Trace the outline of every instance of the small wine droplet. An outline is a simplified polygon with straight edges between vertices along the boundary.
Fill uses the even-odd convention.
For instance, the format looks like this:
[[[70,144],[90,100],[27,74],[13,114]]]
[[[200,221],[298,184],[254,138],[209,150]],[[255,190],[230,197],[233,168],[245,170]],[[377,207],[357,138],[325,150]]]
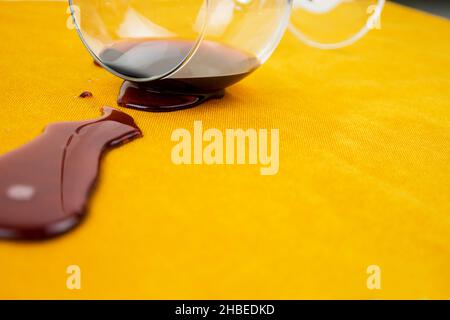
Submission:
[[[89,98],[93,97],[93,94],[89,91],[85,91],[83,92],[78,96],[81,98]]]

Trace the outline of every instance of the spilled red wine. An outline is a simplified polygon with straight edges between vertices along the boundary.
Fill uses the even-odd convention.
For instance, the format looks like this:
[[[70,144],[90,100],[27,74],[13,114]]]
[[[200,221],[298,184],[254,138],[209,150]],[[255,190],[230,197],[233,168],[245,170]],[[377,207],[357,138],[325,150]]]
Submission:
[[[142,135],[140,130],[130,116],[122,112],[108,107],[103,107],[103,117],[98,119],[76,122],[65,122],[50,124],[45,130],[42,135],[25,145],[0,157],[0,237],[18,239],[42,239],[52,237],[68,231],[78,225],[86,213],[88,199],[98,175],[101,156],[107,148],[115,147],[128,142]]]
[[[203,41],[194,56],[179,71],[165,79],[147,82],[135,82],[125,81],[120,89],[118,104],[124,107],[150,111],[169,111],[193,107],[210,99],[223,97],[225,88],[237,82],[255,70],[260,65],[257,57],[218,43],[210,41]],[[170,40],[140,39],[138,40],[126,40],[117,42],[101,52],[100,58],[106,66],[122,74],[132,78],[149,78],[153,76],[166,73],[180,63],[187,55],[194,44],[191,40]]]

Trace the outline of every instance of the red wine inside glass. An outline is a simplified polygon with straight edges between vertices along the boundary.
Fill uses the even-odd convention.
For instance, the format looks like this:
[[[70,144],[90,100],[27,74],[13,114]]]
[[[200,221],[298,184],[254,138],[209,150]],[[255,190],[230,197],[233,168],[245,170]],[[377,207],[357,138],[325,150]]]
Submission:
[[[125,107],[150,111],[169,111],[193,107],[210,99],[223,97],[225,88],[237,82],[255,70],[259,65],[259,60],[253,55],[213,41],[203,41],[194,55],[180,70],[164,79],[146,82],[137,82],[125,81],[121,88],[118,100],[118,104]],[[193,41],[174,39],[130,39],[117,42],[103,50],[100,54],[100,58],[104,65],[123,75],[133,78],[149,78],[153,76],[166,73],[181,63],[194,45]]]

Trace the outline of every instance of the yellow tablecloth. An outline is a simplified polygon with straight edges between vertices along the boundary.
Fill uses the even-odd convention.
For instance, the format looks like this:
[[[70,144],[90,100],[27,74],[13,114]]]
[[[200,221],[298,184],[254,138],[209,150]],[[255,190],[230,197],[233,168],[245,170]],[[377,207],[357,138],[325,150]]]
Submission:
[[[145,137],[109,153],[104,160],[98,188],[92,200],[88,220],[75,231],[54,240],[32,243],[0,241],[0,298],[284,298],[450,298],[450,207],[449,203],[450,113],[450,23],[445,20],[388,3],[382,21],[382,30],[372,32],[357,45],[337,51],[322,51],[306,47],[287,33],[272,59],[255,73],[230,89],[223,100],[210,102],[198,108],[172,113],[154,114],[128,110],[143,130]],[[121,80],[94,66],[74,31],[66,28],[66,3],[0,3],[0,155],[32,139],[50,122],[96,118],[102,105],[114,106]],[[280,128],[280,172],[274,176],[261,176],[256,166],[175,166],[170,159],[172,131],[177,128],[192,128],[194,120],[202,120],[205,128]],[[82,290],[69,291],[66,287],[66,266],[78,264],[82,272]],[[370,264],[381,267],[382,290],[368,290],[366,269]],[[85,89],[93,92],[93,99],[76,98]]]

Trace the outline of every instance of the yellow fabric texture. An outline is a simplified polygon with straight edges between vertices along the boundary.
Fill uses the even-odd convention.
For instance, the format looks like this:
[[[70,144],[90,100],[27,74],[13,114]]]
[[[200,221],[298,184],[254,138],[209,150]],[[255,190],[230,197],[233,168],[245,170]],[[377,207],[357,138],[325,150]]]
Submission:
[[[373,31],[356,45],[336,51],[322,51],[307,47],[287,33],[271,59],[251,76],[229,89],[225,98],[185,111],[155,114],[123,109],[135,118],[145,137],[108,153],[103,161],[99,183],[91,202],[88,219],[75,230],[59,238],[43,242],[15,242],[0,240],[0,298],[144,298],[155,299],[244,298],[261,299],[338,298],[376,299],[381,298],[450,298],[450,207],[449,203],[450,113],[450,23],[446,20],[388,3],[384,13],[381,30]],[[121,80],[96,67],[74,31],[66,28],[66,3],[10,3],[0,2],[0,69],[1,81],[0,108],[0,155],[10,151],[36,137],[48,123],[96,118],[102,105],[115,106]],[[171,132],[177,128],[192,129],[194,120],[202,120],[204,128],[280,128],[280,172],[274,176],[260,176],[259,167],[250,165],[212,166],[176,166],[171,161]],[[82,273],[82,289],[73,291],[66,289],[66,266],[80,265]],[[381,290],[369,290],[366,285],[368,265],[378,265],[381,269]],[[81,99],[77,96],[86,89],[93,93],[93,99]]]

